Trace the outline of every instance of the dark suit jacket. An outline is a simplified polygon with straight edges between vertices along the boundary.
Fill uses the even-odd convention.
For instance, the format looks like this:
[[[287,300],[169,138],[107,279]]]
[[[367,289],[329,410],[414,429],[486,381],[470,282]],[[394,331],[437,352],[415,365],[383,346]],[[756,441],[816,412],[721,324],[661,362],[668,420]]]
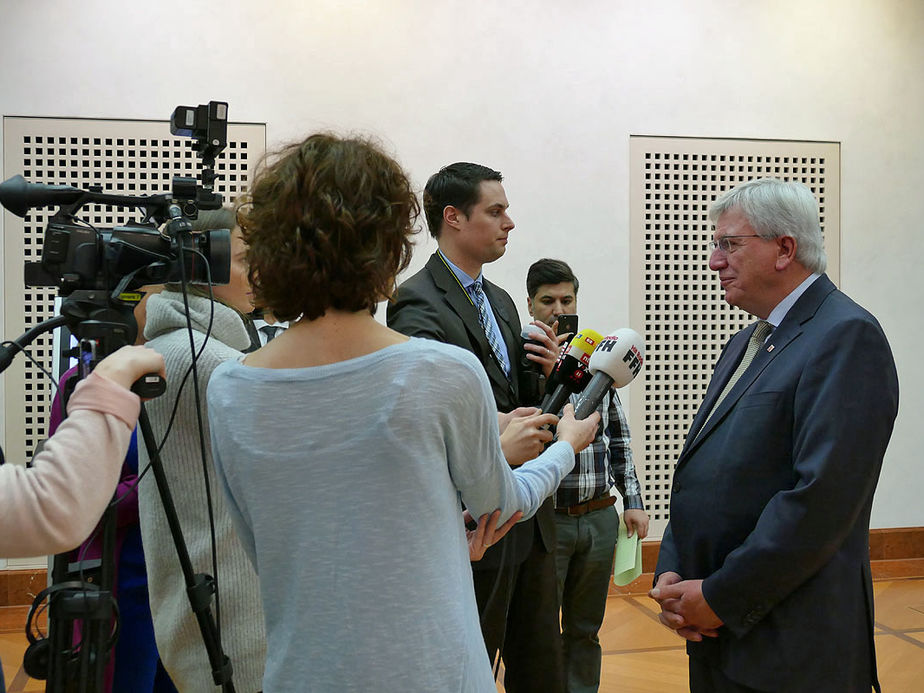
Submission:
[[[873,602],[868,545],[869,519],[873,495],[899,403],[897,376],[889,345],[876,319],[835,288],[823,275],[799,298],[698,436],[697,432],[740,360],[754,326],[737,333],[724,349],[675,469],[669,521],[661,546],[656,574],[674,570],[685,579],[703,579],[703,596],[725,624],[718,638],[688,644],[689,656],[706,658],[736,682],[763,690],[844,693],[878,688],[873,643]]]
[[[475,354],[484,366],[492,388],[498,411],[508,412],[521,405],[518,385],[521,344],[518,313],[512,299],[504,290],[484,279],[484,289],[493,310],[507,347],[511,364],[511,377],[509,381],[495,358],[479,321],[477,311],[451,271],[435,252],[423,269],[402,283],[387,310],[387,325],[408,336],[428,338],[461,347]],[[494,569],[500,564],[502,554],[505,564],[519,563],[526,559],[532,544],[533,532],[537,526],[546,551],[551,552],[555,544],[553,503],[548,499],[531,519],[520,523],[502,540],[489,549],[481,561],[473,564],[473,569]]]

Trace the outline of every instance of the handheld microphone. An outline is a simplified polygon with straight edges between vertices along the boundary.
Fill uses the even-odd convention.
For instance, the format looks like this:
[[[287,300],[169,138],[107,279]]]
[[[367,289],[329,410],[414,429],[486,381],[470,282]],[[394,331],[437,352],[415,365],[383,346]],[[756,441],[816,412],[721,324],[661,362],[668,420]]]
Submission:
[[[561,354],[550,379],[553,389],[551,393],[547,394],[541,405],[542,412],[557,414],[572,394],[581,392],[588,384],[590,380],[590,375],[587,369],[593,352],[602,339],[601,335],[593,330],[585,329],[576,335],[568,346]],[[551,388],[547,386],[547,392]]]
[[[603,339],[590,357],[588,368],[592,376],[575,408],[575,418],[580,420],[586,418],[595,411],[610,388],[622,387],[630,383],[640,371],[644,361],[644,343],[639,334],[630,328],[623,328],[615,331]]]
[[[566,346],[560,350],[555,363],[546,381],[546,392],[550,393],[559,385],[559,373],[567,348]],[[544,401],[546,401],[550,395],[546,394]]]
[[[539,326],[526,324],[521,331],[521,339],[524,348],[520,349],[518,377],[521,403],[533,405],[538,403],[546,387],[546,379],[541,365],[527,356],[532,352],[525,348],[528,344],[541,345],[540,340],[545,334]]]
[[[544,334],[541,328],[535,325],[528,324],[523,326],[520,335],[524,345],[529,344],[540,345],[540,342],[535,339],[538,335]],[[534,361],[526,357],[529,351],[524,349],[521,358],[521,366],[525,369],[530,369],[538,371],[540,369],[540,365]]]

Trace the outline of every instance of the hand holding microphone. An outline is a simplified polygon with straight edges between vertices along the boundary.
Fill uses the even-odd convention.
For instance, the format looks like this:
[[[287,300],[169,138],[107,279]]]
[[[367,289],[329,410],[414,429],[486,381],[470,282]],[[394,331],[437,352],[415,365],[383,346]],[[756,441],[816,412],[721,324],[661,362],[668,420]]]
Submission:
[[[630,328],[623,328],[615,331],[603,339],[590,357],[588,368],[592,376],[575,408],[575,417],[580,420],[586,418],[595,411],[610,388],[622,387],[630,383],[640,371],[644,361],[644,344],[639,334]]]
[[[557,414],[568,400],[571,394],[579,393],[585,388],[590,380],[590,375],[587,369],[593,352],[602,339],[602,335],[592,330],[586,329],[578,333],[561,355],[552,376],[547,384],[546,396],[541,405],[542,412]]]
[[[553,435],[547,428],[557,422],[557,417],[551,414],[544,414],[535,408],[519,408],[507,415],[499,414],[499,423],[502,417],[507,419],[506,424],[502,430],[500,438],[501,445],[505,458],[510,466],[515,467],[520,465],[539,456],[547,443],[551,442]]]
[[[539,412],[536,407],[523,406],[506,413],[502,412],[497,412],[499,433],[503,434],[508,426],[514,419],[531,416]]]
[[[559,354],[561,341],[567,337],[556,335],[553,329],[542,321],[534,320],[523,328],[521,335],[524,339],[524,353],[523,357],[524,365],[528,364],[539,369],[548,378],[554,367]]]
[[[578,419],[571,404],[567,403],[557,426],[557,435],[558,441],[569,442],[576,453],[587,447],[596,438],[597,430],[601,417],[599,413],[595,411],[583,419]]]

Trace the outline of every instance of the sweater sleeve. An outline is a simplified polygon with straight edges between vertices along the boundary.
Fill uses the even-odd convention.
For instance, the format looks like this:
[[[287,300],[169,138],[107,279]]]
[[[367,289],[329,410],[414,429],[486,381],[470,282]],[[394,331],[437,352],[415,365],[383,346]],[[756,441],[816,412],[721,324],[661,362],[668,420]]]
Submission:
[[[453,419],[446,428],[446,441],[450,472],[466,506],[474,518],[498,509],[502,510],[499,525],[517,510],[523,511],[524,518],[530,518],[546,498],[554,492],[561,480],[573,467],[576,455],[570,444],[563,441],[556,442],[538,457],[513,470],[509,467],[502,452],[496,413],[493,408],[493,397],[487,377],[480,365],[471,369],[467,383],[450,388],[458,404],[452,408]],[[473,361],[475,356],[465,355]]]
[[[21,557],[59,553],[72,549],[85,539],[99,520],[116,487],[122,464],[140,408],[140,399],[130,391],[99,375],[93,374],[77,386],[68,407],[68,416],[35,459],[32,468],[14,464],[0,466],[0,557]]]

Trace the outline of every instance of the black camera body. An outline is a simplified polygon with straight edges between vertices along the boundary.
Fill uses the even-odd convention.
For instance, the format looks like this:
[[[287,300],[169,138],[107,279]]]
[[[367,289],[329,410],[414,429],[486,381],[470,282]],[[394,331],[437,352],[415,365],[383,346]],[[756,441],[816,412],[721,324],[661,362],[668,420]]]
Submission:
[[[188,282],[199,283],[225,284],[229,281],[230,261],[230,230],[224,229],[194,234],[172,236],[161,234],[156,227],[137,225],[95,230],[81,225],[51,220],[46,228],[41,262],[25,263],[25,282],[27,286],[56,286],[64,297],[79,289],[114,289],[124,277],[132,275],[123,290],[135,289],[145,285],[179,282],[183,276]],[[210,273],[205,266],[206,258],[211,268]],[[178,264],[182,254],[183,268]],[[181,242],[184,252],[180,253]]]
[[[195,178],[174,176],[170,193],[146,196],[130,196],[105,193],[98,186],[85,190],[73,187],[29,183],[20,175],[0,183],[0,204],[17,216],[24,217],[32,207],[59,206],[46,227],[40,263],[26,263],[25,282],[27,286],[57,287],[63,297],[77,290],[112,290],[116,293],[146,285],[184,280],[196,283],[227,284],[230,278],[230,229],[192,234],[189,220],[196,218],[199,209],[219,209],[224,198],[213,190],[216,175],[213,168],[216,157],[227,145],[227,102],[214,102],[196,107],[177,107],[170,118],[171,133],[194,138],[194,148],[202,159],[201,185]],[[95,228],[77,219],[76,214],[85,205],[92,203],[146,210],[141,222],[113,228]]]

